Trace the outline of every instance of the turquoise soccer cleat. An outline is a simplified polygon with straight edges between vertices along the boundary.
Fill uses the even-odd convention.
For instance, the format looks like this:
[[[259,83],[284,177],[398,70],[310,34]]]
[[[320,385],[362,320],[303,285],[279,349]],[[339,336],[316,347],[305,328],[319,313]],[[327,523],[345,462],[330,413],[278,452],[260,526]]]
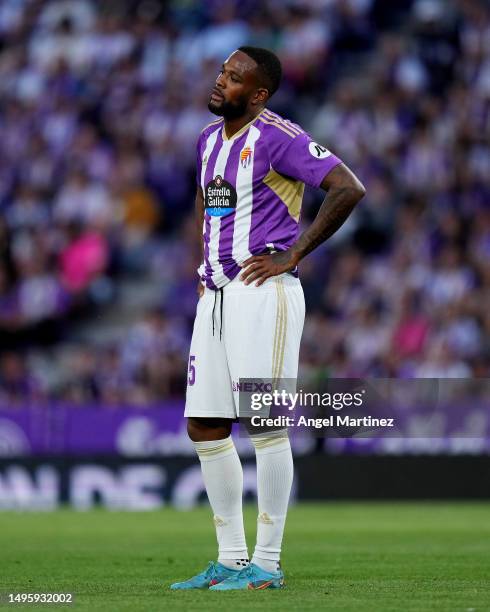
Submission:
[[[241,571],[230,569],[220,563],[211,561],[206,568],[207,569],[186,581],[174,583],[170,586],[170,589],[175,590],[198,589],[208,589],[211,585],[216,585],[228,578],[233,577]]]
[[[247,567],[235,573],[235,574],[213,586],[208,590],[218,591],[225,590],[261,590],[269,588],[281,588],[285,586],[284,575],[281,570],[270,574],[251,562]]]

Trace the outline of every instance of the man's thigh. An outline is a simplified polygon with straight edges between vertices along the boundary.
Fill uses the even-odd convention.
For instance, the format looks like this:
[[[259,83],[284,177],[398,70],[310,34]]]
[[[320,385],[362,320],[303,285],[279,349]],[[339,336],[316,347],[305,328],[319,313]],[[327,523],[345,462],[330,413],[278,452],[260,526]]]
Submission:
[[[194,325],[189,357],[185,413],[185,417],[198,417],[234,419],[236,415],[230,376],[224,342],[220,337],[220,303],[221,295],[207,289],[204,294],[199,300]],[[214,335],[213,331],[213,313],[215,318]]]
[[[224,333],[229,372],[235,390],[240,379],[253,378],[274,380],[282,378],[297,379],[300,342],[304,324],[305,309],[303,292],[300,282],[289,274],[269,279],[260,287],[248,286],[235,282],[225,287],[224,310]],[[238,414],[238,391],[234,395],[236,408]]]

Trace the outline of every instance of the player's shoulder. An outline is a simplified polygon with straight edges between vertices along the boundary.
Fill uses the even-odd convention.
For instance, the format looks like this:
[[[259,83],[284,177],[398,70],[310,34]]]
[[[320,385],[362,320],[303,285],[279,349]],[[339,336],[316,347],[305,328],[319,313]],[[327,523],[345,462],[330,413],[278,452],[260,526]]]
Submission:
[[[284,139],[285,138],[294,139],[306,133],[298,124],[297,124],[268,109],[264,109],[258,117],[258,123],[264,136],[271,139],[278,138]]]
[[[219,129],[223,126],[224,120],[223,118],[219,118],[209,123],[203,127],[200,133],[200,138],[209,136],[211,133]]]

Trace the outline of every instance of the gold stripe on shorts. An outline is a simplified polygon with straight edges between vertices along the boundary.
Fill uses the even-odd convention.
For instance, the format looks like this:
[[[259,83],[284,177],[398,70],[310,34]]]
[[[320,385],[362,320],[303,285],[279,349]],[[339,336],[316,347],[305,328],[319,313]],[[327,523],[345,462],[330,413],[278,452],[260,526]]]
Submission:
[[[278,349],[278,359],[276,376],[279,378],[282,376],[283,370],[285,347],[286,342],[287,324],[287,301],[283,283],[281,278],[279,284],[279,289],[282,297],[283,307],[283,323],[282,332],[280,338],[280,343]]]
[[[287,324],[287,304],[282,279],[275,279],[277,295],[276,325],[273,348],[272,369],[273,386],[276,387],[277,380],[281,375],[283,367]]]

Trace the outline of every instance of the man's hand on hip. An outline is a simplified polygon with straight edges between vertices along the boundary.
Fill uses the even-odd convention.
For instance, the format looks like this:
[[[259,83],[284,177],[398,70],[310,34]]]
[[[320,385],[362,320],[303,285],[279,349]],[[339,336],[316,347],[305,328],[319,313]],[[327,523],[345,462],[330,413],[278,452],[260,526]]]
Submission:
[[[295,269],[299,260],[298,256],[290,250],[269,254],[253,256],[243,262],[242,266],[244,269],[239,278],[247,285],[256,281],[256,286],[260,286],[266,279]]]

